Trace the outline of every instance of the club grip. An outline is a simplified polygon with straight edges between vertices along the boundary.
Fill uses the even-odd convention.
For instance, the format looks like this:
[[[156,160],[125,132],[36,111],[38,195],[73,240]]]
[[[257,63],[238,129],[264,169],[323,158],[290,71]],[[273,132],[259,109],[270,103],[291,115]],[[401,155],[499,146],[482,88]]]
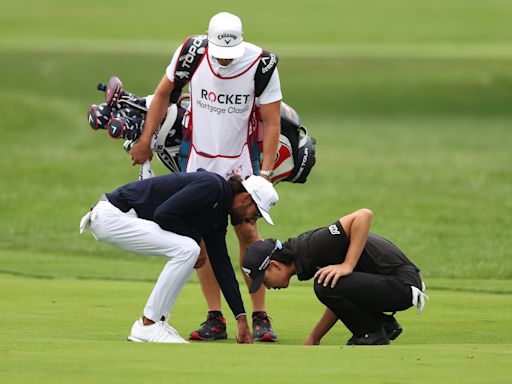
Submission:
[[[147,160],[141,165],[139,175],[139,180],[149,179],[150,178],[154,177],[154,173],[152,169],[151,164],[149,160]]]

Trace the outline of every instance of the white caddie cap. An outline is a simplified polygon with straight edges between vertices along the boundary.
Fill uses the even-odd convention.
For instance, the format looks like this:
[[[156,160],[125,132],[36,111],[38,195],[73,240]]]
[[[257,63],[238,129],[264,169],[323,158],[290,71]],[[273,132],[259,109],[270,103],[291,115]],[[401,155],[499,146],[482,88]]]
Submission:
[[[269,214],[270,209],[277,203],[279,199],[276,191],[271,182],[270,182],[262,177],[252,175],[241,182],[256,204],[262,216],[266,222],[272,225],[274,224]]]
[[[208,49],[212,56],[218,59],[234,59],[243,56],[244,50],[242,24],[240,18],[228,12],[222,12],[213,16],[210,21],[208,29]]]

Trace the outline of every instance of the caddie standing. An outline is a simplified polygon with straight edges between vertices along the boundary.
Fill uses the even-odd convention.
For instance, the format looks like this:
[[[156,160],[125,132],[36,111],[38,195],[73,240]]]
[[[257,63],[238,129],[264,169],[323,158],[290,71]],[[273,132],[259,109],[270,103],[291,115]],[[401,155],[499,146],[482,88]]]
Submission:
[[[211,17],[207,35],[191,36],[176,50],[165,74],[156,89],[148,112],[144,130],[139,140],[131,150],[133,164],[142,164],[152,157],[151,139],[163,119],[170,101],[176,102],[184,85],[189,84],[190,104],[184,120],[185,135],[180,150],[183,156],[182,169],[192,173],[201,167],[227,179],[233,175],[239,175],[243,178],[255,174],[270,180],[278,146],[280,131],[280,106],[282,97],[277,67],[277,57],[257,46],[244,41],[241,19],[231,13],[223,12]],[[209,310],[208,317],[200,329],[191,333],[190,338],[194,340],[211,340],[227,338],[226,323],[221,311],[220,289],[210,266],[208,262],[197,271]],[[265,290],[263,288],[251,295],[253,307],[253,338],[258,341],[278,341],[265,310]],[[239,240],[241,265],[248,246],[260,238],[256,223],[236,223],[235,231]],[[260,153],[256,140],[256,106],[264,126],[262,168],[259,167]],[[250,282],[245,274],[246,284]]]

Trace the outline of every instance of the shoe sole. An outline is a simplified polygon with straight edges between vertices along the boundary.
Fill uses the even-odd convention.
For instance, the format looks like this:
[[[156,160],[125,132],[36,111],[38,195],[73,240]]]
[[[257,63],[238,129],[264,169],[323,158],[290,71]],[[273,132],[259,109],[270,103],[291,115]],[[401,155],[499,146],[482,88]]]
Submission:
[[[130,336],[127,337],[127,340],[133,342],[139,342],[144,343],[142,342],[147,342],[149,343],[151,341],[148,341],[136,338],[130,335]],[[182,342],[171,342],[161,343],[164,344],[184,344],[189,343],[185,340]],[[154,343],[156,342],[151,342]]]
[[[275,337],[272,337],[269,333],[265,333],[264,335],[259,338],[256,339],[256,341],[263,342],[276,342],[279,340]]]
[[[225,332],[222,333],[208,338],[201,337],[197,331],[195,331],[191,333],[189,337],[189,340],[200,341],[211,341],[223,339],[227,339],[227,333]]]
[[[385,345],[389,345],[390,343],[389,339],[385,339],[372,344],[357,344],[349,340],[347,343],[347,345],[354,346],[372,346]]]

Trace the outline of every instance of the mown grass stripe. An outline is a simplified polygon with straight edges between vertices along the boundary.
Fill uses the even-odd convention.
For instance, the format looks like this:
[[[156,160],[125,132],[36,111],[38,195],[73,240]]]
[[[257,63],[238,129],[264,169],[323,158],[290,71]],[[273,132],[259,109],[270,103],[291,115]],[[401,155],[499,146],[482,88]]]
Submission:
[[[8,270],[0,270],[0,275],[19,277],[32,279],[55,280],[73,280],[96,281],[126,282],[149,283],[154,282],[154,278],[115,277],[93,276],[78,276],[58,277],[49,275],[18,271]],[[454,285],[451,286],[435,284],[429,284],[427,291],[434,291],[457,292],[502,295],[512,295],[512,289],[502,288],[476,287],[464,287],[456,285],[456,280],[454,280]],[[198,282],[193,280],[188,283],[196,284]]]
[[[335,43],[300,43],[290,42],[272,43],[258,42],[259,45],[276,52],[281,56],[300,58],[337,58],[350,57],[373,58],[386,58],[465,59],[512,59],[512,44],[506,43],[487,43],[483,44],[473,43]],[[97,54],[107,53],[112,54],[148,55],[171,55],[181,41],[165,40],[122,40],[104,39],[100,40],[86,39],[37,39],[12,38],[0,40],[0,51],[7,52],[47,52],[64,53],[69,52]]]

